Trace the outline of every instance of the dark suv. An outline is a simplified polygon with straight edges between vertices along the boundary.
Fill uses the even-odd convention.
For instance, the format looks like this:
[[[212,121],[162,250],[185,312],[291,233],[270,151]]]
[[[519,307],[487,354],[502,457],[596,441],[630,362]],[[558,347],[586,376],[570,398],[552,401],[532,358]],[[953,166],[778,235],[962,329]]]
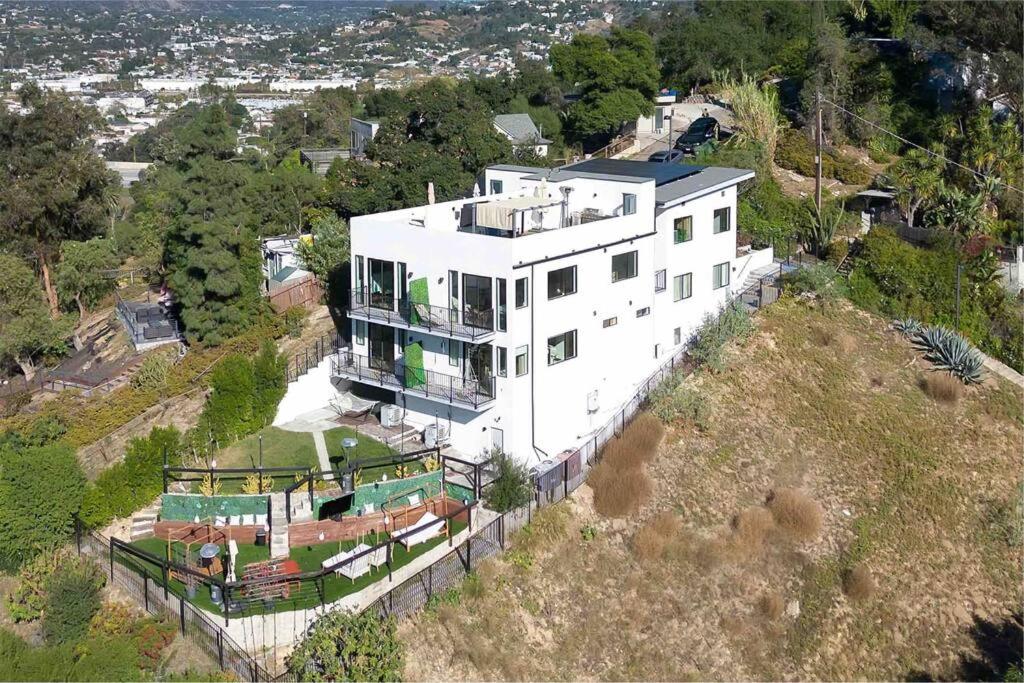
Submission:
[[[709,141],[718,139],[720,128],[718,121],[712,117],[701,117],[692,122],[686,132],[676,142],[674,147],[687,155],[695,155],[701,146]]]

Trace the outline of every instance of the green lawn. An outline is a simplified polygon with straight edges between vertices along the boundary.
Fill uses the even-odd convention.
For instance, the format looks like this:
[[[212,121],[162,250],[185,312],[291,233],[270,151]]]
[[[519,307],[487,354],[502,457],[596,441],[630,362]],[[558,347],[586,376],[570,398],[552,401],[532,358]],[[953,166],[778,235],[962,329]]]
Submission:
[[[277,599],[272,605],[262,604],[251,604],[247,606],[244,615],[312,608],[320,603],[319,590],[314,580],[308,580],[287,599]],[[359,591],[379,580],[387,580],[387,569],[383,568],[361,576],[354,581],[334,574],[323,578],[324,602],[332,602]],[[313,572],[321,569],[323,561],[343,550],[351,549],[356,544],[353,540],[292,548],[289,556],[299,564],[303,572]],[[407,551],[403,545],[396,544],[393,551],[392,570],[398,569],[442,543],[447,543],[447,537],[441,536],[424,543],[419,544]],[[240,580],[245,564],[269,560],[269,547],[259,547],[252,544],[239,544],[237,576]],[[160,557],[166,557],[167,541],[155,538],[137,540],[131,545]],[[146,571],[157,584],[162,584],[160,568],[157,564],[132,558],[125,558],[122,563]],[[222,612],[211,601],[209,587],[200,587],[191,602],[202,609],[217,614]],[[180,582],[171,578],[168,585],[169,590],[179,596],[185,596],[185,586]],[[466,528],[466,523],[456,521],[451,523],[452,535],[457,534]],[[174,542],[175,546],[180,550],[180,543]]]
[[[290,432],[272,426],[232,444],[217,453],[216,459],[218,468],[236,468],[257,467],[259,463],[260,435],[262,435],[263,467],[315,467],[319,465],[312,433]],[[359,443],[351,452],[352,458],[364,458],[390,455],[394,452],[385,444],[365,435],[357,433],[353,428],[343,426],[325,431],[324,436],[332,466],[341,467],[345,462],[341,444],[342,439],[351,437],[357,439]],[[394,477],[394,466],[368,469],[363,473],[363,482],[378,480],[381,474],[387,474],[389,479]],[[241,493],[244,475],[234,479],[221,478],[223,494]],[[279,474],[275,478],[274,490],[279,491],[292,482],[292,476]],[[412,474],[424,470],[419,462],[408,463]]]

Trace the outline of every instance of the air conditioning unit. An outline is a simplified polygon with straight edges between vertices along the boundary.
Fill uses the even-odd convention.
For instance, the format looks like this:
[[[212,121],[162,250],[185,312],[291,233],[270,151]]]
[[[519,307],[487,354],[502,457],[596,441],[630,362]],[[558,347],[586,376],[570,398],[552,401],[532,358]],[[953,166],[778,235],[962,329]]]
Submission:
[[[380,418],[381,426],[387,428],[400,426],[402,418],[402,410],[400,406],[390,404],[386,404],[381,407]]]
[[[442,447],[448,444],[450,436],[448,424],[428,424],[424,431],[424,444],[426,448],[431,448]]]

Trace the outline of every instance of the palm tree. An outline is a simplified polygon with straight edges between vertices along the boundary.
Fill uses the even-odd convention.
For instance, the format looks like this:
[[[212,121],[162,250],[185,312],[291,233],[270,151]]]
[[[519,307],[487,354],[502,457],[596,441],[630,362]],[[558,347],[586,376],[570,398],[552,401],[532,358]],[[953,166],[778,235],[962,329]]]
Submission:
[[[914,227],[915,218],[921,207],[936,200],[943,186],[942,175],[945,165],[944,161],[921,150],[912,149],[893,167],[891,182],[894,189],[896,201],[909,227]]]
[[[930,222],[953,233],[969,237],[983,230],[987,223],[985,212],[986,199],[983,194],[969,194],[957,186],[948,186],[943,183],[935,206],[929,214]]]

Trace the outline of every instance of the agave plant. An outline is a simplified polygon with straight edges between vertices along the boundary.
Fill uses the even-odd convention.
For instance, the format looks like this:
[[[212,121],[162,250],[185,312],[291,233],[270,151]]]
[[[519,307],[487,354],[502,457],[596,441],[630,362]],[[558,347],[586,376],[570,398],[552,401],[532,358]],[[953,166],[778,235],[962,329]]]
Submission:
[[[893,328],[908,338],[912,337],[923,330],[924,326],[920,322],[913,318],[908,318],[904,319],[898,319],[893,321]]]
[[[912,341],[915,346],[925,352],[925,358],[935,364],[935,370],[944,370],[957,377],[966,384],[979,383],[983,380],[983,360],[981,354],[966,340],[961,335],[941,327],[929,327],[921,330],[912,337]]]

